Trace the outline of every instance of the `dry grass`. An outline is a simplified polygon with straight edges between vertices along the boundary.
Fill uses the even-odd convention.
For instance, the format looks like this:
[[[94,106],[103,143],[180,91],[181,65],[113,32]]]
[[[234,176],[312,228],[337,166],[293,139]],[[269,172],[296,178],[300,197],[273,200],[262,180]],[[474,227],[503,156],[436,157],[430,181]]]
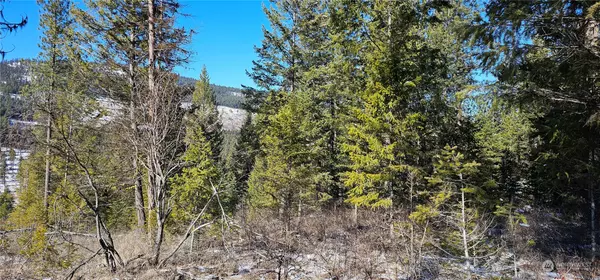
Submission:
[[[219,226],[196,233],[193,248],[188,240],[166,265],[159,269],[149,266],[148,258],[151,247],[146,234],[134,231],[114,234],[115,245],[127,265],[114,274],[108,273],[101,256],[97,256],[78,271],[75,276],[85,279],[189,279],[189,276],[206,277],[212,276],[227,279],[395,279],[402,277],[409,280],[412,271],[413,279],[483,279],[467,273],[460,267],[459,262],[444,258],[437,248],[427,245],[423,246],[421,262],[410,262],[407,252],[410,244],[407,229],[401,225],[407,221],[406,213],[394,213],[394,221],[390,220],[389,213],[374,211],[361,211],[358,225],[352,224],[351,211],[343,209],[336,211],[316,211],[291,218],[288,224],[278,219],[277,213],[263,210],[236,217],[224,233]],[[477,261],[483,266],[504,262],[506,267],[511,262],[509,246],[515,246],[521,273],[533,277],[541,273],[541,263],[546,259],[552,259],[566,267],[558,272],[565,273],[573,272],[573,266],[588,259],[580,254],[569,254],[565,244],[573,242],[572,235],[559,230],[555,233],[544,228],[560,228],[559,220],[544,213],[529,213],[529,227],[519,227],[514,235],[519,237],[512,245],[506,230],[497,238],[505,243],[496,254]],[[56,250],[52,255],[58,259],[71,257],[72,261],[69,268],[51,267],[43,261],[19,257],[15,234],[3,236],[1,244],[0,279],[28,279],[52,275],[54,279],[63,277],[71,268],[90,256],[99,247],[94,238],[82,236],[48,236]],[[163,257],[175,247],[181,237],[167,234],[163,249]],[[510,275],[510,271],[505,271],[504,275]],[[550,250],[553,245],[558,249]]]

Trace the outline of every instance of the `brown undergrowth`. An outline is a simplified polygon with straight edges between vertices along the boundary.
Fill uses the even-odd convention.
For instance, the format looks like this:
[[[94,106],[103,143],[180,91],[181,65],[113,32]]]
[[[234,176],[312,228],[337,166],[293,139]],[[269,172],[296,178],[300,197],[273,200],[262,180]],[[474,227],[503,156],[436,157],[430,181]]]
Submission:
[[[544,213],[529,213],[529,224],[518,228],[514,235],[518,237],[513,241],[510,234],[501,228],[490,233],[490,238],[501,241],[500,246],[490,249],[491,254],[477,259],[478,270],[488,270],[484,274],[461,268],[461,260],[446,255],[437,248],[436,237],[427,235],[427,231],[414,230],[417,238],[410,238],[407,213],[379,211],[359,211],[358,225],[353,223],[351,209],[315,211],[291,218],[286,222],[281,220],[277,212],[264,210],[248,212],[229,221],[204,228],[194,234],[194,243],[187,240],[174,256],[159,268],[150,265],[149,260],[151,254],[147,234],[135,230],[114,235],[115,245],[126,264],[115,273],[110,273],[105,266],[101,254],[91,258],[99,248],[93,236],[70,233],[50,232],[46,235],[50,250],[43,253],[50,255],[38,258],[19,255],[18,232],[1,234],[0,279],[38,279],[42,278],[63,279],[76,267],[81,266],[73,274],[73,279],[397,279],[489,279],[512,276],[512,268],[516,260],[519,274],[524,279],[546,273],[541,268],[541,263],[549,258],[558,264],[554,272],[561,275],[574,274],[575,270],[564,267],[588,263],[590,268],[577,270],[578,275],[591,276],[595,271],[590,260],[585,254],[564,250],[566,242],[558,239],[572,236],[564,232],[556,233],[547,231],[542,234],[545,227],[559,228],[560,219]],[[179,243],[181,236],[173,233],[167,235],[163,253],[163,257]],[[412,244],[412,250],[419,249],[419,261],[411,260],[409,252]],[[68,260],[63,266],[59,265],[61,260]],[[549,250],[553,246],[561,250]]]

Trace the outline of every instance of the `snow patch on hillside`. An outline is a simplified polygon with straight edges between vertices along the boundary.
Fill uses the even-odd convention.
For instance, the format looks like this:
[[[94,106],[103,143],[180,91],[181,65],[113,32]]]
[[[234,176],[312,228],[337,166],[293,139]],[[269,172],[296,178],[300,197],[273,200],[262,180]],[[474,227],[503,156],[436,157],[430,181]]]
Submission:
[[[223,130],[230,131],[239,131],[241,128],[246,118],[247,112],[242,109],[233,108],[225,106],[216,106],[219,114],[219,118],[222,124]],[[192,104],[191,102],[182,102],[180,107],[187,110],[187,109],[191,108]]]
[[[247,113],[245,110],[223,106],[217,106],[219,113],[219,117],[222,124],[224,130],[231,131],[239,131],[245,121]]]
[[[21,161],[26,159],[30,156],[30,151],[28,150],[13,149],[14,151],[14,159],[11,159],[11,149],[7,147],[0,147],[0,159],[6,162],[5,174],[0,173],[0,190],[4,191],[7,187],[9,191],[14,193],[19,187],[19,183],[17,177],[19,165]]]

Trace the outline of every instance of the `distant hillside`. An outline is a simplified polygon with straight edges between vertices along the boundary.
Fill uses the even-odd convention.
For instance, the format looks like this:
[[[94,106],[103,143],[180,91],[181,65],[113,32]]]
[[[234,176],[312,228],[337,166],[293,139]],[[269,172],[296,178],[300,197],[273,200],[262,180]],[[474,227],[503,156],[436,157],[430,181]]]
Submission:
[[[24,86],[30,81],[29,66],[30,60],[7,60],[0,63],[0,93],[5,93],[14,94],[19,93]]]
[[[229,87],[211,84],[211,86],[215,93],[218,105],[223,106],[234,108],[241,108],[244,99],[241,92],[241,89],[232,87]],[[182,76],[180,79],[180,84],[194,86],[197,80],[192,78]]]
[[[33,61],[29,59],[21,59],[17,60],[7,60],[0,63],[0,93],[18,94],[25,85],[29,82],[31,78],[29,74],[29,66]],[[218,105],[234,108],[241,108],[244,99],[239,88],[222,86],[213,84],[212,87],[215,92]],[[195,86],[196,79],[185,77],[180,77],[180,83],[183,85]]]

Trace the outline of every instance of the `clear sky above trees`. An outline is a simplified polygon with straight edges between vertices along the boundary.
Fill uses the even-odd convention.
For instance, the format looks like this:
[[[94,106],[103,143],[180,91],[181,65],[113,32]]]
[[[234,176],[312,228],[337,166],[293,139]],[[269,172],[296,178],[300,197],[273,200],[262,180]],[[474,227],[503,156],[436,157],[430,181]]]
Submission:
[[[180,1],[183,6],[181,11],[190,17],[180,19],[178,25],[193,29],[196,33],[189,48],[194,52],[191,63],[187,67],[176,69],[181,75],[194,78],[198,77],[204,64],[211,73],[211,79],[213,83],[226,86],[238,87],[242,84],[247,85],[255,85],[245,74],[245,70],[250,69],[252,60],[256,57],[253,46],[260,44],[262,37],[261,27],[268,23],[262,11],[263,1]],[[19,20],[23,14],[29,17],[29,23],[19,32],[9,34],[4,38],[0,38],[0,44],[7,50],[14,50],[7,55],[6,59],[27,58],[36,58],[39,53],[38,43],[41,33],[38,29],[39,23],[39,8],[34,0],[10,0],[4,4],[5,14],[8,20]]]

